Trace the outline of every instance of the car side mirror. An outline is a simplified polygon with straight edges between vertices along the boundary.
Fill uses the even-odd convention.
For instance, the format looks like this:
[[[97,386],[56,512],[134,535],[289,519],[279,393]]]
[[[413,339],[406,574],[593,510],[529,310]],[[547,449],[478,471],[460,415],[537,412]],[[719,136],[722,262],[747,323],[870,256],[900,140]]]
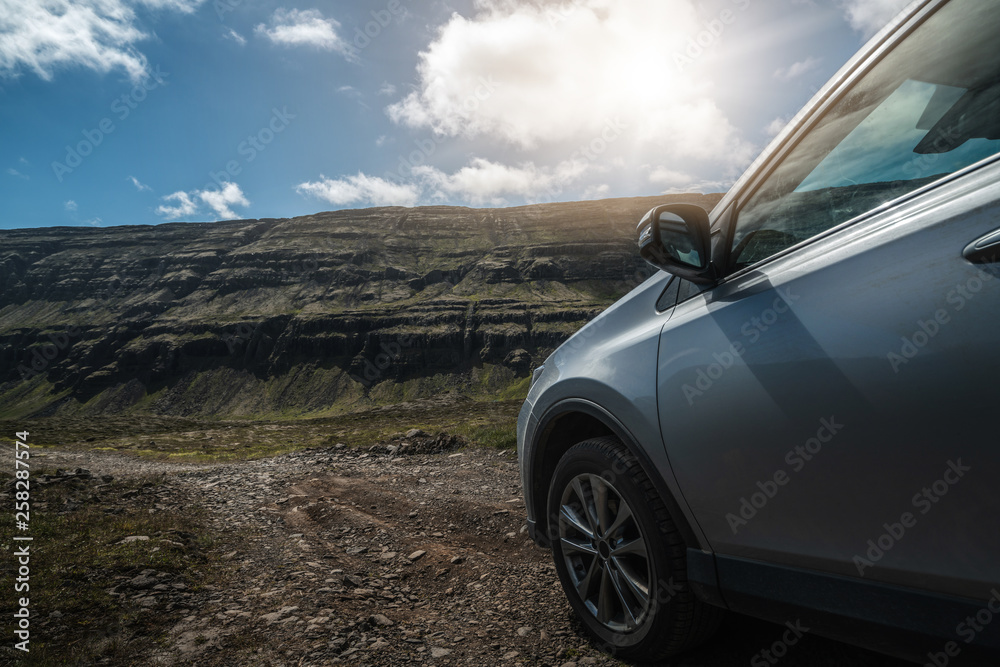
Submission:
[[[687,204],[671,204],[656,207],[644,216],[637,227],[639,251],[644,260],[658,268],[700,285],[713,284],[717,279],[715,268],[711,260],[710,227],[707,212],[699,206]]]

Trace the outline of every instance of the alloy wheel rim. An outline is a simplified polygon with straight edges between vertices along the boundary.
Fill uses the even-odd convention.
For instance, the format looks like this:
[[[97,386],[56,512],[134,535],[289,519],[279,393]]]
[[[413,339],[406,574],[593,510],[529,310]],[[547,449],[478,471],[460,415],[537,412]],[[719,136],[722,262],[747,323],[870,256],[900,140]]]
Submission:
[[[589,611],[604,627],[613,632],[626,633],[639,629],[647,619],[650,609],[652,570],[645,538],[631,508],[618,490],[600,475],[582,474],[571,479],[563,491],[559,511],[559,538],[563,559],[577,595]]]

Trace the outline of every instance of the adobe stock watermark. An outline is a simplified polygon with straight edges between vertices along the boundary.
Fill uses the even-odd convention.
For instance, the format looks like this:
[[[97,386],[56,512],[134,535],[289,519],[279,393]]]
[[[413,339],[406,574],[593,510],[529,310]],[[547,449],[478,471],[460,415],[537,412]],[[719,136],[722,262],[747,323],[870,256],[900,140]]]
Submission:
[[[350,374],[350,377],[369,389],[380,381],[391,366],[402,359],[403,351],[412,347],[414,343],[414,334],[399,334],[394,341],[388,343],[382,342],[379,346],[379,353],[371,360],[363,358],[361,364],[361,375]]]
[[[944,327],[952,322],[953,314],[963,311],[970,302],[975,299],[988,283],[997,278],[977,265],[978,273],[965,282],[957,285],[946,294],[946,302],[950,309],[940,308],[926,318],[918,321],[912,334],[902,337],[899,349],[887,353],[887,360],[894,373],[898,374],[903,366],[908,364],[940,334]]]
[[[574,12],[586,5],[585,0],[572,0],[569,2],[560,3],[554,6],[547,6],[545,12],[545,16],[550,28],[556,29],[564,22],[573,16]],[[515,5],[516,9],[516,3],[512,2],[505,2],[504,4]]]
[[[299,261],[295,261],[289,266],[283,267],[279,273],[279,279],[282,283],[286,283],[290,282],[294,284],[301,283],[305,284],[322,282],[317,277],[320,267],[320,263],[319,258],[306,258]]]
[[[955,629],[955,634],[966,644],[971,644],[995,619],[1000,613],[1000,590],[994,587],[991,591],[991,597],[985,604],[974,616],[970,616],[958,623]],[[959,656],[963,648],[957,641],[947,641],[940,652],[928,652],[928,660],[923,667],[947,667],[953,659]]]
[[[220,21],[225,21],[225,14],[226,14],[235,10],[243,4],[244,0],[215,0],[213,5],[218,17]]]
[[[787,628],[780,638],[773,643],[769,648],[761,650],[750,659],[751,667],[766,667],[775,665],[788,655],[789,649],[794,646],[809,632],[810,628],[803,626],[801,620],[787,621],[784,626]]]
[[[602,128],[598,135],[585,144],[580,146],[569,158],[570,162],[580,158],[590,163],[596,161],[605,154],[609,147],[619,139],[630,126],[619,117],[605,119]]]
[[[777,496],[781,489],[789,484],[794,475],[802,471],[808,463],[820,454],[826,444],[828,444],[845,428],[844,424],[837,423],[835,416],[820,419],[820,426],[813,437],[808,438],[803,444],[797,445],[785,454],[784,461],[790,468],[790,473],[781,467],[769,478],[763,481],[757,481],[755,486],[758,490],[749,495],[740,498],[740,505],[737,511],[726,514],[725,518],[734,536],[752,520]]]
[[[369,11],[373,20],[367,22],[362,26],[357,26],[353,33],[351,42],[348,46],[348,51],[353,59],[357,59],[363,51],[382,35],[383,31],[395,22],[399,24],[406,15],[406,10],[401,0],[389,0],[383,9]]]
[[[227,345],[229,356],[243,349],[244,344],[252,340],[254,336],[263,324],[263,322],[253,323],[241,322],[235,328],[234,333],[226,333],[221,336],[222,341]]]
[[[673,59],[678,71],[683,72],[685,68],[693,64],[709,50],[717,44],[728,27],[737,22],[738,13],[729,7],[720,11],[716,17],[702,23],[703,29],[693,37],[689,37],[683,51],[674,51]],[[753,0],[731,0],[731,4],[740,12],[745,12],[750,6]]]
[[[115,121],[108,116],[101,119],[94,128],[82,130],[83,139],[74,144],[65,146],[66,153],[63,161],[52,161],[51,167],[58,182],[62,183],[65,176],[71,173],[83,163],[84,159],[91,155],[116,128]],[[170,73],[163,72],[157,66],[128,92],[114,99],[109,109],[119,122],[125,121],[131,114],[147,97],[150,91],[167,84],[165,79]]]
[[[604,119],[602,129],[591,139],[577,148],[564,162],[577,163],[588,165],[596,162],[604,156],[614,143],[618,141],[629,128],[629,124],[622,120],[620,116]],[[553,182],[541,190],[535,202],[540,203],[555,201],[562,191],[557,183]]]
[[[648,603],[648,607],[643,613],[647,615],[654,615],[658,613],[660,608],[669,605],[675,598],[686,590],[685,586],[675,582],[675,578],[671,577],[667,580],[660,579],[657,586],[653,587],[654,592]],[[610,641],[595,645],[596,649],[613,657],[617,657],[620,651],[629,642],[629,637],[626,633],[616,632]]]
[[[99,292],[95,298],[97,305],[104,307],[109,307],[116,298],[130,290],[125,287],[125,282],[120,281],[112,286]],[[153,270],[143,279],[144,281],[154,283],[163,278],[166,272],[167,263],[166,259],[161,259]]]
[[[81,333],[80,326],[71,326],[65,332],[47,334],[47,342],[32,347],[31,352],[26,362],[18,365],[17,369],[22,381],[27,381],[44,373],[55,360],[71,346],[74,341]]]
[[[747,351],[749,347],[757,343],[780,319],[781,315],[789,312],[792,304],[801,298],[793,293],[789,287],[776,290],[778,295],[770,306],[764,310],[757,316],[752,317],[740,327],[740,333],[746,341],[734,341],[728,349],[713,354],[714,363],[697,370],[694,384],[686,383],[681,387],[689,406],[693,405],[696,399],[704,396]]]
[[[270,119],[256,132],[249,135],[237,145],[236,151],[240,158],[235,158],[227,161],[224,170],[218,172],[210,171],[209,176],[218,188],[223,188],[229,183],[230,179],[241,174],[245,166],[253,162],[275,139],[279,135],[286,130],[296,116],[288,110],[287,106],[283,106],[280,111],[277,107],[272,107]],[[212,184],[206,184],[206,190],[210,188]]]
[[[867,541],[864,555],[855,555],[852,560],[856,567],[860,576],[864,576],[866,569],[873,567],[904,538],[908,531],[916,526],[920,516],[927,514],[972,468],[963,464],[961,458],[954,461],[949,460],[942,477],[915,494],[910,501],[914,509],[919,510],[919,515],[909,511],[901,513],[898,521],[882,524],[885,532],[879,536]]]

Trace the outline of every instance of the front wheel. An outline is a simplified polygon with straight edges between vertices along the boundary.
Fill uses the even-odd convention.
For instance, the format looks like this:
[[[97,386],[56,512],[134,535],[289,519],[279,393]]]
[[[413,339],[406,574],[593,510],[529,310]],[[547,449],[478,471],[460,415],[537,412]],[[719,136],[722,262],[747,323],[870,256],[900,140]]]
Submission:
[[[570,603],[589,631],[610,652],[626,659],[653,661],[691,649],[712,635],[722,618],[722,611],[696,599],[686,580],[686,546],[663,501],[637,461],[617,439],[604,437],[581,442],[568,450],[555,469],[549,491],[548,512],[555,566]]]

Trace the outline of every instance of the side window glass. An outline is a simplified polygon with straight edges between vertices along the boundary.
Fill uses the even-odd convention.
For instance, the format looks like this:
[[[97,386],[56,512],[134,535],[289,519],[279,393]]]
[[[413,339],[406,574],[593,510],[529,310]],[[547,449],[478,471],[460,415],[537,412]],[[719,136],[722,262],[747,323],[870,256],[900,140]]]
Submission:
[[[992,0],[971,0],[949,3],[928,19],[857,83],[798,144],[742,207],[733,233],[733,269],[746,267],[1000,151],[1000,50],[994,45],[1000,30],[1000,13]]]
[[[704,291],[705,287],[700,286],[687,280],[677,279],[680,284],[678,292],[677,305]]]
[[[663,312],[674,307],[677,302],[678,289],[682,280],[675,276],[670,281],[657,302],[656,306],[657,312]]]

